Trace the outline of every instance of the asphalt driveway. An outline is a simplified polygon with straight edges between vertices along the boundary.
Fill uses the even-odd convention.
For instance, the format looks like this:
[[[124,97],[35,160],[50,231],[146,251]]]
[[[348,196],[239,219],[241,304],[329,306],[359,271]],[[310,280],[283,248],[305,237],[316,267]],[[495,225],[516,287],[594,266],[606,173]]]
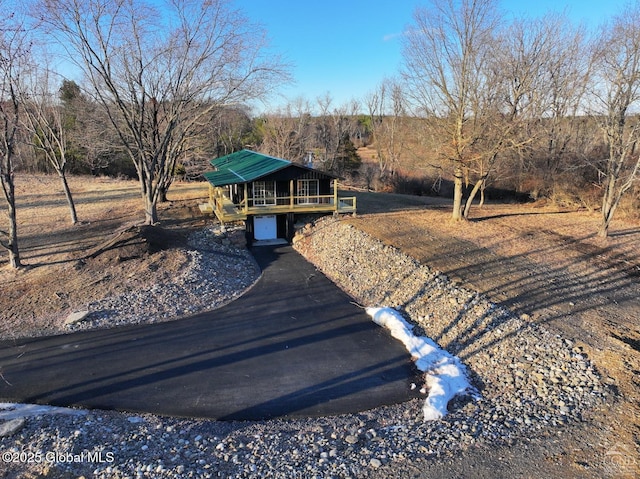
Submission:
[[[364,311],[351,303],[349,297],[289,246],[254,247],[254,254],[264,273],[254,287],[239,299],[219,309],[166,323],[130,326],[49,337],[0,342],[0,370],[6,381],[0,381],[0,401],[121,410],[187,417],[200,417],[224,420],[250,420],[280,417],[308,417],[350,413],[408,400],[416,394],[409,389],[417,372],[403,346],[370,320]]]

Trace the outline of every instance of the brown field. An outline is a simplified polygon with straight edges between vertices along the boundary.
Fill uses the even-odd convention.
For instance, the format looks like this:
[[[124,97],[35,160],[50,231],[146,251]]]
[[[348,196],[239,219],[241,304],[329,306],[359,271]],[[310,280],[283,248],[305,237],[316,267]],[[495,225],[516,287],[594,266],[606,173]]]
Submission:
[[[72,226],[69,217],[68,208],[57,177],[24,175],[17,177],[16,186],[18,229],[21,258],[26,267],[16,272],[9,268],[7,251],[0,252],[0,285],[3,293],[0,297],[0,337],[7,338],[35,334],[54,333],[64,331],[63,321],[71,311],[85,308],[89,302],[171,277],[185,265],[187,260],[180,247],[190,229],[203,226],[205,222],[196,205],[209,195],[205,183],[175,183],[168,195],[169,202],[160,206],[161,228],[141,229],[135,226],[144,220],[138,182],[105,178],[71,177],[70,184],[76,204],[79,224]],[[6,215],[1,216],[0,229],[6,230]],[[93,258],[86,256],[100,252]]]
[[[627,451],[637,451],[640,436],[640,222],[620,219],[614,222],[609,240],[596,237],[599,216],[590,211],[561,209],[549,204],[493,204],[473,209],[471,222],[451,223],[449,202],[443,199],[362,193],[358,197],[359,216],[347,220],[464,285],[489,296],[494,302],[507,307],[524,318],[544,324],[583,347],[603,377],[603,381],[617,392],[615,401],[595,413],[594,422],[601,425],[601,432],[594,440],[594,447],[606,448],[606,444],[623,443]],[[71,178],[71,187],[77,202],[80,225],[70,226],[65,202],[56,177],[20,176],[17,181],[19,232],[23,263],[29,266],[17,272],[8,268],[6,252],[0,253],[0,336],[5,338],[62,331],[62,322],[69,312],[91,300],[171,277],[186,261],[180,249],[185,233],[213,220],[203,218],[196,205],[207,197],[207,189],[204,183],[176,183],[168,194],[170,202],[160,207],[161,228],[151,231],[126,228],[143,219],[137,183],[103,178]],[[121,241],[92,259],[85,256],[107,245],[119,230]],[[578,452],[575,461],[589,461]],[[3,216],[0,229],[7,228]]]

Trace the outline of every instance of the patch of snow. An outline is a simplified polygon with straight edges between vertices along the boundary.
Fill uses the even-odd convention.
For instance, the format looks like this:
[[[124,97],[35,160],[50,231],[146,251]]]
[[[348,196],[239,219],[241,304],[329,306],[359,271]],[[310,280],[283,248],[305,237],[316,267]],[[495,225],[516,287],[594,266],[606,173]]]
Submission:
[[[0,403],[0,420],[8,421],[14,419],[23,418],[33,416],[60,414],[69,415],[84,415],[88,411],[61,407],[31,404],[7,403]]]
[[[375,323],[388,329],[391,335],[402,342],[412,357],[418,369],[425,372],[425,384],[428,390],[428,394],[423,407],[424,421],[437,420],[446,415],[448,402],[457,395],[472,389],[466,374],[466,368],[459,359],[441,348],[431,339],[427,337],[414,335],[412,326],[394,309],[387,307],[370,307],[365,309]]]
[[[69,314],[64,323],[66,325],[70,325],[75,324],[84,320],[90,313],[90,311],[86,310],[82,310],[80,311],[75,311]]]

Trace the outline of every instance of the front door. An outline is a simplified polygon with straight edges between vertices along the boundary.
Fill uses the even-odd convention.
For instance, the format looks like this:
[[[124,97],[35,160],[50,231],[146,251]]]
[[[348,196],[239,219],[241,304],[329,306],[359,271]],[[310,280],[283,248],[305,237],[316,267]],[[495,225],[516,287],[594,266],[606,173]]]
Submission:
[[[268,215],[264,216],[254,216],[254,236],[255,240],[268,240],[277,238],[277,221],[275,215]]]

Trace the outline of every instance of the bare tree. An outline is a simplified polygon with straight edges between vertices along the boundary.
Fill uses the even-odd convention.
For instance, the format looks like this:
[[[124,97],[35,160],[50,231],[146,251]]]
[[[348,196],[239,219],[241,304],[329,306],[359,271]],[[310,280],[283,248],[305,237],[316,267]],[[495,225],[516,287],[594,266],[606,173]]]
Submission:
[[[431,0],[428,7],[415,9],[414,24],[406,33],[404,50],[405,76],[412,96],[424,112],[432,128],[439,130],[439,137],[443,139],[441,155],[453,165],[454,187],[454,201],[452,217],[455,221],[462,219],[463,181],[478,154],[478,143],[482,139],[487,127],[486,101],[492,97],[486,90],[492,86],[487,80],[487,63],[493,54],[492,46],[494,34],[499,24],[495,0]]]
[[[369,115],[372,140],[377,156],[379,171],[379,179],[383,181],[388,174],[393,177],[398,166],[406,144],[407,128],[407,114],[406,99],[400,83],[394,80],[388,79],[380,84],[377,89],[368,95],[365,101]]]
[[[319,109],[319,113],[315,120],[316,128],[316,143],[320,150],[319,160],[325,170],[335,172],[339,174],[343,173],[344,166],[344,148],[346,140],[350,141],[357,128],[357,116],[359,109],[359,104],[355,101],[348,102],[335,108],[329,92],[323,96],[317,98],[316,101]]]
[[[476,169],[476,179],[465,205],[463,216],[468,218],[471,205],[478,191],[482,191],[490,174],[494,171],[499,157],[513,150],[518,150],[533,142],[535,132],[527,128],[528,124],[538,121],[550,108],[549,97],[544,93],[550,90],[553,78],[552,65],[554,48],[558,48],[562,37],[562,22],[551,23],[543,18],[536,20],[517,20],[500,32],[494,40],[495,54],[488,60],[485,74],[487,85],[482,96],[481,107],[474,110],[483,117],[478,122],[479,137],[476,148],[477,156],[471,167]]]
[[[636,2],[614,18],[611,24],[603,26],[593,47],[594,57],[593,95],[597,116],[601,120],[601,127],[608,145],[608,155],[603,172],[605,177],[602,205],[602,217],[598,235],[606,238],[613,216],[623,197],[632,187],[638,179],[640,172],[640,157],[636,146],[640,138],[640,124],[637,109],[640,104],[640,3]]]
[[[63,111],[58,99],[58,95],[53,91],[51,79],[53,74],[48,67],[34,66],[27,81],[23,82],[23,88],[21,94],[22,105],[24,112],[22,124],[30,135],[29,143],[38,152],[42,153],[48,162],[54,169],[59,176],[68,206],[72,224],[77,224],[78,220],[74,200],[66,177],[67,169],[68,133],[64,121]]]
[[[0,245],[8,251],[10,266],[16,268],[22,267],[18,242],[14,172],[14,159],[18,137],[20,116],[21,112],[19,90],[23,75],[29,64],[30,46],[26,31],[22,22],[16,20],[14,14],[9,14],[2,8],[0,12],[2,16],[0,22],[0,181],[7,206],[8,230],[2,234],[7,237],[5,241],[0,241]],[[0,7],[5,7],[1,2]]]
[[[223,105],[243,103],[263,96],[287,79],[286,69],[276,56],[266,56],[265,37],[260,28],[251,24],[225,0],[174,0],[164,3],[163,10],[158,10],[155,3],[138,0],[114,0],[107,2],[100,0],[40,0],[40,17],[86,75],[93,97],[105,110],[136,170],[139,179],[145,212],[145,223],[154,224],[158,221],[157,204],[168,187],[177,162],[186,150],[185,145],[198,129],[200,122],[213,110]]]
[[[570,157],[579,155],[576,151],[579,143],[590,137],[589,133],[582,131],[583,122],[578,119],[583,114],[584,98],[590,71],[590,65],[585,32],[579,27],[573,27],[564,16],[550,16],[543,19],[551,39],[547,47],[548,63],[546,67],[546,80],[542,88],[538,90],[540,100],[545,105],[541,116],[545,119],[539,123],[539,138],[543,140],[545,164],[542,172],[547,183],[553,185],[558,175],[577,167]]]
[[[454,187],[453,219],[468,218],[471,206],[478,192],[483,203],[483,192],[488,178],[497,173],[498,164],[533,144],[541,129],[532,127],[544,123],[552,127],[553,142],[561,138],[559,127],[570,107],[567,102],[578,102],[584,89],[585,72],[581,69],[584,64],[577,56],[583,51],[580,32],[568,28],[564,18],[544,17],[540,19],[516,20],[505,26],[500,20],[496,2],[492,0],[432,0],[429,8],[417,10],[414,16],[415,27],[407,31],[404,54],[406,67],[405,76],[414,99],[426,114],[428,124],[442,140],[440,147],[441,155],[453,165]],[[462,210],[464,183],[474,184]],[[570,46],[567,54],[566,42],[579,42]]]
[[[306,158],[312,147],[312,134],[311,109],[308,101],[302,98],[298,98],[282,107],[274,112],[264,116],[261,120],[260,130],[262,137],[262,143],[259,149],[264,153],[302,163]]]
[[[316,120],[316,142],[319,146],[320,153],[318,158],[323,167],[327,171],[332,171],[335,166],[335,155],[337,151],[340,138],[336,129],[336,125],[340,130],[343,122],[333,108],[333,100],[329,93],[316,99],[319,110],[319,114]]]

